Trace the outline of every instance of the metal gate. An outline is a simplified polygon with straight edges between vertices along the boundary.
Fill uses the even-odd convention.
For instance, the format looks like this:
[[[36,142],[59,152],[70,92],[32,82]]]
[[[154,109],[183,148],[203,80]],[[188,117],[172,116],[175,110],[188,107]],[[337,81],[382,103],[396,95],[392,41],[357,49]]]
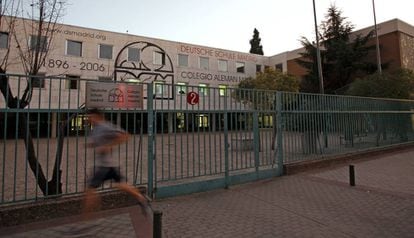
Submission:
[[[243,182],[251,181],[281,174],[281,160],[277,163],[276,152],[275,103],[276,92],[262,92],[229,88],[205,88],[193,86],[171,88],[177,85],[163,85],[163,90],[153,90],[157,85],[149,84],[147,92],[155,92],[160,94],[148,95],[148,99],[155,98],[147,101],[148,123],[155,126],[149,129],[148,138],[153,142],[148,144],[148,151],[154,151],[148,157],[149,164],[148,171],[149,177],[154,179],[154,184],[148,183],[149,191],[157,197],[162,197],[226,187]],[[199,98],[198,103],[193,105],[186,98],[196,92]],[[162,92],[176,92],[174,101],[162,98],[170,98],[170,95],[163,95]]]

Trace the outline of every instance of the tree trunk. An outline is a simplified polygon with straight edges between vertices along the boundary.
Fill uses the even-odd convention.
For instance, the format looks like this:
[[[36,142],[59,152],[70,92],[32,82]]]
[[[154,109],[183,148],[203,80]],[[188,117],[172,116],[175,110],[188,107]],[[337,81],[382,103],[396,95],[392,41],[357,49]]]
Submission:
[[[45,196],[50,195],[57,195],[62,193],[60,175],[55,174],[55,170],[59,170],[60,162],[55,164],[55,167],[52,180],[48,182],[45,176],[41,166],[36,156],[32,136],[27,124],[27,119],[26,114],[22,113],[18,122],[19,132],[20,136],[23,138],[27,152],[27,159],[30,167],[36,179],[38,185],[42,192]],[[8,77],[5,75],[0,75],[0,90],[4,97],[6,101],[9,108],[21,108],[22,106],[17,98],[13,97],[13,95],[8,82]],[[2,69],[0,69],[1,74],[7,73]]]

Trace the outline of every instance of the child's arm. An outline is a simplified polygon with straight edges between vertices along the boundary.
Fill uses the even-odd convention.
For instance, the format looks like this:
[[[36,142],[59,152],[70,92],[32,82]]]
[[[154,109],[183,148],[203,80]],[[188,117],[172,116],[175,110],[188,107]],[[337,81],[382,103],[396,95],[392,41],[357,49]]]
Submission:
[[[129,134],[127,132],[123,131],[121,132],[117,132],[116,131],[117,135],[114,140],[110,143],[110,146],[114,146],[125,142],[128,140],[129,136]]]

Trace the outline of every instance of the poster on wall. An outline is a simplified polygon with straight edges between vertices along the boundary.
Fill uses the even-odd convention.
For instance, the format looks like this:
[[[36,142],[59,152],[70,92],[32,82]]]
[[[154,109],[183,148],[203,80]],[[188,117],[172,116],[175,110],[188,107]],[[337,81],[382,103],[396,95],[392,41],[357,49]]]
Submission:
[[[106,108],[129,109],[143,109],[143,84],[114,83],[92,82],[86,82],[86,98],[85,100],[87,108]]]

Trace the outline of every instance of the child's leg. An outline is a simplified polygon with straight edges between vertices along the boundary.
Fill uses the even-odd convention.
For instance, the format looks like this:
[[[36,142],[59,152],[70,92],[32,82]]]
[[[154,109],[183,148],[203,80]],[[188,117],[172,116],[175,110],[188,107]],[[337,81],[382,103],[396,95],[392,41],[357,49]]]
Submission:
[[[108,173],[108,169],[104,167],[98,167],[93,177],[89,180],[88,184],[88,188],[86,188],[84,201],[83,206],[83,213],[86,218],[86,214],[90,213],[100,206],[100,197],[97,195],[96,190],[99,186],[103,184]]]
[[[86,193],[85,191],[85,196],[83,204],[83,217],[84,219],[88,219],[90,216],[91,212],[93,212],[100,204],[100,199],[95,190],[95,188],[87,188]]]
[[[142,211],[144,215],[148,215],[149,214],[147,209],[150,208],[149,202],[146,198],[146,197],[142,195],[139,191],[139,190],[134,187],[123,182],[124,183],[118,183],[117,185],[118,189],[122,190],[130,194],[135,197],[138,201],[138,205],[140,206]]]
[[[147,200],[139,191],[139,190],[128,184],[124,182],[121,182],[116,185],[118,188],[119,189],[128,193],[135,197],[139,202],[143,204],[147,204],[148,201]]]

